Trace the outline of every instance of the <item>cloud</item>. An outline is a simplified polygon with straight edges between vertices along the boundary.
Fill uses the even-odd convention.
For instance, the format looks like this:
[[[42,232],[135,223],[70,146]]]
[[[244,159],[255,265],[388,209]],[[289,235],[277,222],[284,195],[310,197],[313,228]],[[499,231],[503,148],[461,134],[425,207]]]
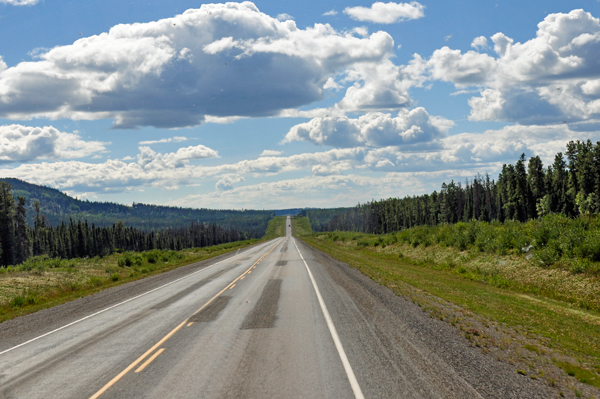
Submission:
[[[376,112],[368,113],[356,119],[352,119],[346,116],[330,117],[317,117],[308,122],[293,126],[285,137],[284,142],[301,141],[308,141],[320,145],[325,145],[344,148],[348,148],[361,146],[374,147],[401,146],[429,143],[443,137],[448,130],[455,124],[445,118],[431,117],[424,108],[419,107],[410,111],[402,109],[395,118],[390,114]]]
[[[282,14],[278,14],[276,18],[280,21],[294,20],[294,17],[286,13],[280,13]]]
[[[338,14],[338,12],[334,10],[329,10],[331,11],[328,11],[321,15],[326,16],[334,16]]]
[[[356,82],[348,88],[344,97],[337,105],[337,107],[346,111],[359,111],[369,109],[395,109],[409,105],[410,99],[405,82],[401,77],[401,67],[395,65],[389,60],[378,64],[366,63],[353,66],[347,72],[346,80]]]
[[[70,45],[56,47],[40,55],[37,61],[22,63],[0,71],[0,118],[25,119],[37,117],[83,119],[114,119],[114,128],[134,128],[140,126],[167,128],[194,126],[206,120],[230,122],[234,118],[276,115],[284,109],[293,109],[322,99],[327,79],[358,63],[381,63],[392,55],[394,41],[388,33],[380,31],[365,37],[357,37],[351,32],[338,32],[326,23],[300,30],[292,20],[280,21],[260,12],[252,2],[239,3],[205,4],[175,17],[147,23],[117,25],[107,33],[80,39]]]
[[[439,189],[441,182],[457,177],[471,177],[478,173],[489,173],[495,177],[504,163],[514,163],[523,152],[527,156],[540,155],[546,165],[551,163],[556,153],[563,150],[569,140],[600,140],[599,134],[588,126],[558,124],[545,126],[512,126],[480,133],[464,133],[438,138],[434,146],[412,145],[400,146],[337,148],[325,151],[284,156],[271,156],[212,166],[190,160],[218,156],[216,151],[200,146],[184,148],[172,153],[159,154],[146,147],[141,147],[136,161],[108,160],[98,163],[75,161],[44,162],[35,164],[21,164],[15,167],[3,166],[0,170],[0,176],[15,177],[34,183],[47,185],[74,193],[113,193],[131,189],[142,190],[147,187],[171,189],[214,181],[218,184],[216,193],[199,196],[207,201],[201,203],[204,208],[209,205],[222,208],[229,204],[247,208],[251,205],[262,209],[259,193],[263,195],[265,208],[269,203],[286,204],[325,201],[330,194],[328,206],[338,198],[345,201],[407,195]],[[279,176],[277,183],[263,183],[245,188],[243,181]],[[332,184],[331,189],[311,185],[312,181]],[[408,179],[413,183],[400,186],[392,181]],[[342,186],[352,182],[365,182],[365,186]],[[275,190],[268,195],[256,187]],[[289,176],[297,176],[307,175],[299,180],[289,180]],[[360,174],[360,179],[348,178],[349,174]],[[306,191],[302,184],[315,189]]]
[[[100,163],[91,163],[76,161],[43,162],[34,164],[22,164],[14,168],[0,169],[0,176],[7,176],[19,178],[35,184],[42,184],[77,193],[103,192],[108,193],[120,192],[134,187],[155,186],[167,189],[177,188],[179,184],[190,183],[190,179],[196,179],[211,173],[189,163],[192,160],[218,157],[218,152],[202,145],[180,148],[180,150],[170,153],[158,153],[147,147],[140,147],[140,151],[136,158],[126,157],[122,160],[110,159]],[[138,159],[134,162],[123,162],[129,159]]]
[[[484,36],[480,36],[476,38],[475,38],[471,44],[471,48],[472,47],[478,50],[486,49],[488,46],[488,42],[486,37]]]
[[[237,183],[245,181],[244,177],[240,176],[230,175],[231,176],[226,176],[222,179],[217,182],[215,186],[218,191],[224,191],[233,190],[233,185]]]
[[[265,157],[278,156],[282,154],[282,151],[270,150],[264,150],[260,155],[260,157]]]
[[[469,102],[471,109],[470,120],[481,121],[485,120],[515,122],[526,124],[541,124],[564,121],[575,122],[600,119],[600,58],[595,55],[600,53],[600,20],[581,10],[574,10],[568,13],[549,14],[538,26],[536,37],[520,44],[500,32],[491,37],[496,57],[474,51],[463,52],[445,47],[435,51],[426,64],[430,78],[450,82],[461,88],[473,86],[480,88],[480,96],[471,98]],[[480,36],[471,45],[480,51],[488,40]]]
[[[444,41],[448,41],[454,36],[452,35],[447,35],[444,37]]]
[[[0,3],[12,5],[17,6],[29,6],[37,4],[39,0],[0,0]]]
[[[360,21],[364,21],[383,24],[389,24],[409,20],[416,19],[424,17],[424,6],[417,2],[405,3],[395,3],[391,2],[387,3],[379,2],[375,2],[370,8],[362,7],[348,7],[344,9],[344,13],[348,15],[353,19]]]
[[[175,136],[171,138],[166,138],[158,140],[154,140],[144,141],[139,142],[140,145],[149,145],[162,143],[179,142],[190,140],[189,138],[181,136]]]
[[[0,126],[0,163],[15,162],[26,162],[41,159],[79,158],[88,156],[97,152],[102,152],[106,150],[105,146],[107,143],[96,141],[86,141],[82,140],[79,134],[61,132],[52,126],[40,127],[31,127],[14,124]]]
[[[446,46],[436,50],[426,64],[432,78],[436,80],[448,81],[453,83],[459,87],[465,87],[470,85],[483,83],[488,77],[490,73],[494,71],[495,67],[495,59],[487,54],[483,54],[473,51],[469,51],[463,54],[460,50],[453,50]]]
[[[215,158],[219,157],[217,151],[211,149],[202,145],[192,146],[178,149],[175,153],[160,154],[154,151],[149,147],[140,147],[140,154],[137,155],[138,164],[145,169],[164,169],[181,167],[188,163],[190,160],[208,158]]]
[[[398,66],[388,59],[377,63],[358,63],[348,68],[345,72],[345,76],[340,83],[354,82],[347,88],[344,98],[334,106],[338,111],[347,112],[385,110],[393,110],[411,105],[410,98],[408,90],[412,87],[421,86],[425,79],[423,75],[426,67],[425,61],[416,55],[408,65]],[[328,81],[326,87],[333,87],[333,83]]]

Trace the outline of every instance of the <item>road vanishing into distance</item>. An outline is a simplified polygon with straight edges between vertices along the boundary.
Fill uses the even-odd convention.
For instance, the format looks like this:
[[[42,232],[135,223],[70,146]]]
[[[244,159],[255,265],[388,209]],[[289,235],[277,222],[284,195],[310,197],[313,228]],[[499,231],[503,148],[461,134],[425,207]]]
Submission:
[[[510,367],[473,348],[448,324],[429,317],[417,306],[370,280],[359,272],[292,237],[290,218],[286,221],[286,236],[218,257],[106,290],[96,294],[0,324],[0,398],[406,398],[503,398],[552,397],[543,384],[519,375]]]

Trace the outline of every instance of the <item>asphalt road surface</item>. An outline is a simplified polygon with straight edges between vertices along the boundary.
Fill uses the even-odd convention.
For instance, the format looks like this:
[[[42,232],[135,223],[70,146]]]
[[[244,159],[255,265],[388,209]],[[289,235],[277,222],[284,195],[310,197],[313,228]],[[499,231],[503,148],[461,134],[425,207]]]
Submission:
[[[289,218],[286,223],[286,236],[240,251],[117,287],[75,301],[0,324],[0,397],[7,398],[428,398],[544,398],[555,396],[543,384],[519,375],[511,368],[472,348],[446,323],[430,318],[418,307],[373,282],[360,273],[293,238]]]

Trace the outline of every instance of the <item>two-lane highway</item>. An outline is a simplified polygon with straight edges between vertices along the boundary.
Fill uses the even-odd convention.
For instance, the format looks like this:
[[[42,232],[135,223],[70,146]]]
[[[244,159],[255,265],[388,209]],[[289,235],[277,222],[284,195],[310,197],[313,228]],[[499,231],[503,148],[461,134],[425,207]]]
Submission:
[[[540,383],[514,379],[514,372],[470,348],[443,323],[429,319],[414,305],[399,298],[348,267],[336,262],[292,237],[289,217],[286,223],[286,237],[270,241],[218,260],[211,261],[141,293],[135,292],[122,301],[73,319],[66,315],[63,325],[50,325],[31,315],[0,328],[0,397],[15,398],[336,398],[389,397],[416,398],[543,397],[547,394]],[[13,326],[29,333],[16,338]],[[492,368],[497,377],[487,376]]]

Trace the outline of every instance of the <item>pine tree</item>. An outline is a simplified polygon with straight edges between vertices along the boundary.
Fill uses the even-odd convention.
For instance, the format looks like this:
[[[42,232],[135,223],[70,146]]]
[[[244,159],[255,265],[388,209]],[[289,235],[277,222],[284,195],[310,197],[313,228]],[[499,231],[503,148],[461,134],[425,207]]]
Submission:
[[[11,265],[15,263],[15,258],[16,252],[14,234],[14,199],[11,192],[12,186],[5,182],[0,182],[0,245],[3,250],[0,259],[0,265]]]
[[[17,205],[15,213],[15,264],[19,264],[23,262],[31,256],[30,243],[28,232],[28,227],[26,217],[26,199],[23,197],[18,197],[17,201]]]

